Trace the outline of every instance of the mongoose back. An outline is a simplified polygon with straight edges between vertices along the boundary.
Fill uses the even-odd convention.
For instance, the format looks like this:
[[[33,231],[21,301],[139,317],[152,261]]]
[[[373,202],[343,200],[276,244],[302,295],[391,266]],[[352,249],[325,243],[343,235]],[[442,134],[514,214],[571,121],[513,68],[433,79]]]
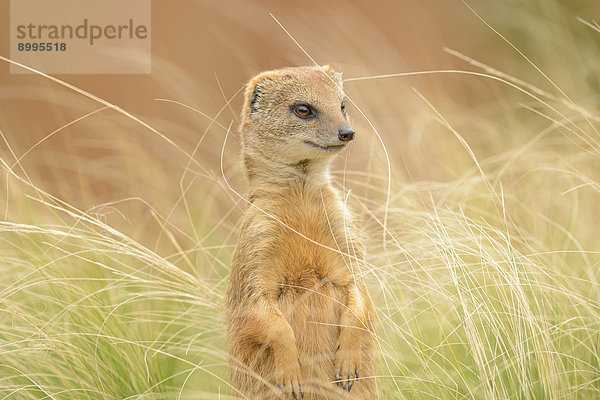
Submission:
[[[249,182],[248,207],[243,217],[237,245],[232,260],[230,280],[226,296],[227,331],[231,382],[237,399],[377,399],[375,376],[375,342],[373,305],[362,278],[364,252],[349,211],[331,181],[328,170],[332,157],[345,149],[355,135],[348,122],[340,74],[325,66],[287,68],[261,73],[247,83],[240,127],[242,142],[242,158]]]

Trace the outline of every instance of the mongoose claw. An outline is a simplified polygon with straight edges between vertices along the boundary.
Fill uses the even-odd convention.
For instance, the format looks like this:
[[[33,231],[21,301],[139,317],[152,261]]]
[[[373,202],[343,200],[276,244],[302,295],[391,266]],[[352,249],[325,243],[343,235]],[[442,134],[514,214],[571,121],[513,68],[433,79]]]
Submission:
[[[355,371],[354,377],[355,375],[355,380],[351,380],[348,387],[348,392],[350,392],[353,385],[359,378],[359,371],[357,368]],[[353,378],[349,377],[349,380]]]
[[[349,392],[354,384],[355,384],[359,376],[360,356],[360,349],[344,351],[342,345],[342,349],[337,351],[335,363],[336,378],[335,382],[337,386],[341,386],[342,390]]]
[[[285,399],[290,400],[301,400],[301,398],[304,398],[304,388],[300,382],[301,376],[299,366],[285,372],[278,376],[276,382],[277,382],[276,386],[282,391]]]

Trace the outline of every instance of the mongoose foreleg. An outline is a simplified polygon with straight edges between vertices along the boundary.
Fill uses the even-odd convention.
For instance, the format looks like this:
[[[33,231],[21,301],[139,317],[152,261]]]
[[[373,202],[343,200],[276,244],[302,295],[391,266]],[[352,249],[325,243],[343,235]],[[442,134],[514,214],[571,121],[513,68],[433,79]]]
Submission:
[[[335,379],[337,385],[342,387],[342,389],[350,391],[353,385],[359,377],[360,372],[362,339],[365,331],[369,329],[369,319],[368,311],[365,307],[361,294],[355,282],[351,281],[346,289],[346,300],[340,321],[340,334],[338,340],[334,365]]]
[[[265,296],[252,305],[246,308],[246,322],[241,335],[251,340],[269,346],[272,350],[274,358],[275,369],[272,383],[280,389],[286,397],[297,399],[304,398],[304,391],[301,381],[300,361],[294,332],[276,304]]]

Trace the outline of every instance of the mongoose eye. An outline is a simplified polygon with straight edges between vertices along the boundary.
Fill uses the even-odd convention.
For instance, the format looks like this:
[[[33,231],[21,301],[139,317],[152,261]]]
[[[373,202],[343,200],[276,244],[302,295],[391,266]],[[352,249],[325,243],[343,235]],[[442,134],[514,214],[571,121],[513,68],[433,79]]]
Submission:
[[[306,105],[298,105],[294,108],[294,112],[298,117],[303,118],[307,118],[313,115],[313,113],[310,107]]]
[[[344,100],[341,104],[341,108],[342,114],[346,115],[346,103]]]

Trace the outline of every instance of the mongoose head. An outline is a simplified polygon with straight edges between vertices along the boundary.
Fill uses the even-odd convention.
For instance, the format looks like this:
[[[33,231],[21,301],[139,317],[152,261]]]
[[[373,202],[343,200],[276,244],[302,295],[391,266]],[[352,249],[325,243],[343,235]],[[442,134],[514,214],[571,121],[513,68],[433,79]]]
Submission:
[[[240,127],[244,155],[274,165],[292,165],[310,162],[314,160],[325,160],[342,151],[354,137],[354,132],[350,127],[346,111],[342,86],[341,74],[334,71],[328,66],[316,67],[287,68],[261,73],[250,80],[246,87],[245,100]]]

